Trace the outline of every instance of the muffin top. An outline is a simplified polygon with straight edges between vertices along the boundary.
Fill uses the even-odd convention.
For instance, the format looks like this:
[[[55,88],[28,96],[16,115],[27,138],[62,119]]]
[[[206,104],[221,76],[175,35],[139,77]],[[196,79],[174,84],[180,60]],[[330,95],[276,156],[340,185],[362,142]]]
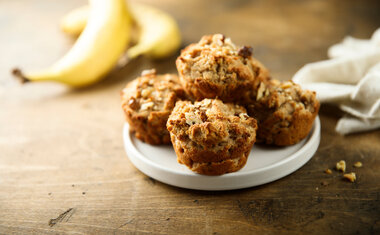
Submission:
[[[174,107],[177,98],[185,98],[185,93],[178,81],[178,77],[176,75],[172,74],[157,75],[155,69],[151,70],[144,70],[140,77],[129,83],[122,91],[122,104],[123,108],[129,108],[141,116],[147,117],[152,112],[159,112],[164,111],[170,112]]]
[[[248,104],[246,106],[250,114],[259,120],[263,120],[268,117],[268,112],[275,112],[279,115],[283,116],[285,121],[289,124],[293,114],[296,110],[299,112],[306,112],[314,114],[319,108],[319,103],[314,92],[306,90],[302,90],[300,86],[291,81],[281,81],[273,79],[269,81],[260,83],[258,89],[249,93],[244,102]]]
[[[198,43],[190,45],[183,50],[177,59],[176,64],[181,77],[182,84],[187,83],[190,93],[195,99],[200,100],[204,98],[219,98],[225,101],[236,101],[235,97],[242,93],[237,91],[243,91],[249,89],[249,84],[252,84],[257,74],[257,68],[258,64],[256,60],[252,58],[252,48],[246,46],[238,47],[228,38],[221,34],[203,36]],[[197,92],[192,92],[191,88],[194,84],[197,89]]]
[[[175,107],[168,120],[167,127],[170,132],[175,135],[178,140],[183,142],[184,147],[188,148],[196,148],[200,150],[206,149],[216,151],[229,149],[234,146],[243,145],[251,145],[255,140],[257,126],[255,119],[248,116],[244,107],[232,104],[225,104],[221,101],[216,99],[205,99],[199,102],[192,103],[189,101],[181,101],[177,102]]]

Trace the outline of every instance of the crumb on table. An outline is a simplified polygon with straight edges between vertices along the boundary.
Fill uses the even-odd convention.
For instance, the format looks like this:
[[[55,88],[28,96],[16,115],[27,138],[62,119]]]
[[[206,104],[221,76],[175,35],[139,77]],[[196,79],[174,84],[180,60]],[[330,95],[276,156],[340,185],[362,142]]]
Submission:
[[[345,172],[346,168],[346,162],[343,160],[342,160],[336,163],[336,169],[339,171]]]
[[[362,162],[358,161],[359,162],[355,162],[353,166],[357,168],[363,167],[362,166]]]
[[[325,172],[327,174],[332,174],[332,171],[330,169],[326,169]]]
[[[356,174],[353,172],[347,174],[346,175],[345,173],[343,177],[351,182],[355,182],[356,180]]]

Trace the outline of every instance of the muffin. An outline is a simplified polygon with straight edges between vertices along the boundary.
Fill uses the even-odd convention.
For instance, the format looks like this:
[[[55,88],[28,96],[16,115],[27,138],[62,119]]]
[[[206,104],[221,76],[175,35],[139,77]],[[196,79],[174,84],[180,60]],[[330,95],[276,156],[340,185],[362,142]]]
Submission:
[[[184,49],[176,60],[176,64],[182,86],[191,97],[196,100],[201,100],[205,98],[218,98],[225,102],[237,101],[244,93],[252,88],[252,84],[257,84],[257,79],[267,79],[268,73],[265,67],[258,61],[252,57],[252,48],[244,46],[239,48],[232,42],[230,38],[226,38],[220,34],[203,36],[198,43],[190,45]]]
[[[318,113],[320,105],[314,92],[306,90],[302,90],[300,86],[290,81],[282,82],[278,80],[268,80],[259,84],[258,89],[253,89],[245,94],[241,103],[246,107],[249,115],[257,119],[258,123],[257,138],[257,142],[272,145],[284,146],[296,144],[307,136],[311,129],[315,118]]]
[[[219,175],[237,171],[243,167],[246,163],[248,156],[256,138],[257,123],[255,119],[247,115],[245,108],[234,104],[225,104],[221,101],[217,99],[205,99],[201,101],[193,103],[190,101],[178,101],[167,122],[167,127],[170,133],[172,143],[176,153],[178,162],[185,165],[191,170],[200,174],[211,175]]]
[[[141,76],[129,83],[121,92],[122,104],[126,119],[130,126],[131,132],[132,130],[137,138],[147,143],[156,145],[161,144],[170,144],[170,135],[166,128],[166,123],[169,116],[174,107],[177,100],[185,98],[185,93],[179,83],[177,76],[172,74],[157,75],[155,69],[151,70],[146,70],[142,72]]]

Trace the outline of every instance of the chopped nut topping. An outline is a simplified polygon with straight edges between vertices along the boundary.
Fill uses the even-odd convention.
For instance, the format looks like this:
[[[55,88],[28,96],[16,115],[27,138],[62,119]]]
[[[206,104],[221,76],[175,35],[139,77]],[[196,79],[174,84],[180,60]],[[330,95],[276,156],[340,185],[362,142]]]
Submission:
[[[144,70],[142,71],[141,76],[154,75],[156,74],[156,70],[155,69],[152,69],[148,70]]]
[[[123,99],[127,99],[128,97],[128,93],[127,95],[128,91],[128,90],[129,89],[125,88],[121,91],[122,97]]]
[[[336,163],[336,169],[339,171],[345,172],[346,168],[346,162],[343,160],[342,160]]]
[[[345,173],[343,177],[351,182],[357,181],[356,180],[356,174],[353,172],[347,174],[346,175]]]
[[[274,86],[279,86],[280,85],[280,81],[275,79],[271,80],[271,81]]]
[[[251,56],[252,56],[253,51],[252,47],[251,47],[244,46],[240,48],[238,52],[238,55],[243,56],[241,57],[247,58]]]
[[[141,105],[141,110],[148,110],[148,109],[153,107],[154,105],[154,103],[152,102],[148,102]]]
[[[160,91],[164,91],[163,90],[167,89],[167,86],[163,85],[161,85],[158,87],[156,88]]]
[[[281,87],[282,89],[286,89],[292,87],[293,84],[291,83],[293,82],[287,81],[283,83],[282,83]]]
[[[202,121],[200,117],[198,117],[198,115],[191,113],[187,112],[185,113],[186,123],[189,125],[199,124],[203,122]]]
[[[153,87],[148,87],[144,89],[141,91],[141,94],[143,98],[147,98],[151,93],[154,89]]]
[[[239,116],[241,119],[246,120],[250,117],[245,113],[240,113]]]
[[[128,102],[128,105],[134,110],[136,110],[138,108],[138,104],[135,98],[133,97],[131,97]]]
[[[330,169],[326,169],[325,172],[325,173],[330,174],[332,174],[332,171]]]
[[[266,89],[265,92],[265,96],[264,94],[265,98],[267,95],[268,97],[270,93],[269,89]]]
[[[212,102],[212,100],[210,99],[205,99],[204,101],[203,99],[203,103],[205,106],[209,106]]]
[[[224,41],[225,44],[229,45],[234,49],[237,47],[235,45],[230,38],[225,38]]]
[[[354,167],[358,168],[362,167],[362,163],[359,161],[354,163]]]
[[[217,34],[213,36],[213,41],[216,45],[221,46],[223,46],[224,41],[225,37],[226,36],[219,34]]]
[[[257,92],[257,95],[256,100],[260,100],[261,99],[266,88],[264,83],[262,82],[261,81],[259,88]]]

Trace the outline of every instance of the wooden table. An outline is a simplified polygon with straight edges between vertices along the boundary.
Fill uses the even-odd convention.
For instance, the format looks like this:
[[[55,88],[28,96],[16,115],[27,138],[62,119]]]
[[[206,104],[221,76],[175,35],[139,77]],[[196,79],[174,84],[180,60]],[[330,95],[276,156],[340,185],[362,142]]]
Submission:
[[[0,1],[0,234],[123,234],[128,233],[149,234],[246,234],[250,233],[375,234],[380,234],[380,132],[376,131],[343,137],[334,132],[335,124],[342,114],[334,107],[323,105],[320,115],[322,126],[322,139],[317,153],[306,165],[294,173],[278,181],[254,188],[224,192],[207,192],[188,190],[168,186],[146,176],[134,168],[124,152],[121,133],[124,119],[120,106],[119,92],[127,82],[136,77],[143,69],[155,67],[160,73],[175,72],[174,57],[162,61],[154,62],[142,57],[131,62],[124,68],[109,75],[106,80],[86,89],[72,90],[60,84],[46,83],[19,85],[8,72],[14,65],[27,69],[47,66],[60,57],[75,41],[62,34],[58,27],[59,19],[69,10],[84,3],[80,1],[29,0],[25,1]],[[305,63],[325,59],[328,46],[339,41],[346,35],[369,38],[380,22],[380,5],[378,1],[231,1],[225,0],[147,1],[169,12],[178,20],[183,36],[183,46],[196,41],[203,35],[218,32],[231,37],[238,44],[252,45],[256,57],[263,61],[277,78],[288,79]],[[348,163],[348,171],[355,170],[359,179],[354,183],[343,181],[341,173],[325,174],[324,169],[333,167],[342,158]],[[363,168],[353,169],[352,164],[356,161],[363,162]]]

